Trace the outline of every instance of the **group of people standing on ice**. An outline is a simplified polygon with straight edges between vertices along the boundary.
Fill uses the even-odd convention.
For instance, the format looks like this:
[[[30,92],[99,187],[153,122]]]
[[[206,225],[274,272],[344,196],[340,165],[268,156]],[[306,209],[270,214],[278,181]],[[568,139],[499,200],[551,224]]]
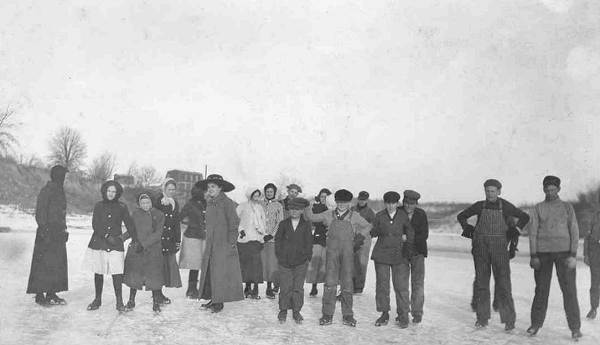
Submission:
[[[289,309],[296,323],[301,323],[305,281],[312,285],[309,296],[318,296],[318,284],[323,284],[321,325],[332,324],[337,300],[341,303],[343,324],[355,326],[352,295],[363,292],[369,257],[374,261],[376,278],[376,308],[381,314],[374,324],[381,327],[389,322],[391,279],[396,298],[397,324],[402,328],[408,327],[410,313],[413,323],[421,323],[423,315],[425,265],[429,228],[426,212],[418,206],[419,192],[404,190],[402,201],[399,193],[390,190],[383,195],[385,209],[376,213],[368,206],[369,193],[359,192],[357,205],[352,206],[354,195],[343,188],[333,193],[324,187],[312,201],[299,197],[302,188],[295,184],[287,185],[287,198],[277,200],[277,187],[272,183],[248,191],[246,202],[238,205],[225,194],[236,187],[216,173],[193,185],[190,200],[181,208],[175,199],[176,181],[167,178],[158,197],[144,192],[137,197],[137,207],[131,212],[120,200],[123,190],[117,181],[108,181],[101,186],[102,199],[94,208],[92,223],[93,232],[84,257],[84,267],[94,273],[95,297],[87,308],[94,311],[101,306],[104,275],[112,275],[117,310],[123,312],[135,309],[136,291],[144,289],[152,291],[153,309],[157,312],[172,301],[163,293],[163,287],[182,287],[179,269],[189,269],[187,297],[209,301],[201,306],[217,313],[223,310],[224,303],[250,298],[259,299],[259,284],[266,282],[266,298],[275,298],[279,292],[279,321],[285,323]],[[510,259],[515,256],[519,235],[527,226],[536,286],[528,334],[535,335],[542,326],[546,312],[552,270],[555,265],[573,338],[581,338],[579,309],[575,281],[575,271],[579,232],[573,206],[559,199],[560,179],[548,175],[542,183],[547,198],[535,206],[531,216],[499,197],[502,187],[499,181],[491,179],[484,183],[485,199],[472,205],[457,216],[465,237],[471,239],[475,271],[472,306],[477,316],[476,327],[486,327],[491,314],[490,278],[493,271],[495,281],[494,308],[498,311],[507,331],[514,329],[516,319],[510,276]],[[51,171],[51,180],[39,193],[36,209],[37,232],[27,293],[35,294],[36,303],[47,305],[67,303],[55,293],[68,290],[66,242],[66,199],[63,186],[67,169],[56,165]],[[590,232],[585,238],[584,257],[592,272],[590,295],[591,309],[587,317],[596,318],[600,286],[600,212],[596,212]],[[129,301],[123,304],[122,284],[129,287]],[[476,226],[469,224],[468,219],[477,216]],[[187,225],[185,232],[181,234],[181,222]],[[372,252],[370,247],[373,238],[377,239]],[[126,253],[124,242],[131,238]]]

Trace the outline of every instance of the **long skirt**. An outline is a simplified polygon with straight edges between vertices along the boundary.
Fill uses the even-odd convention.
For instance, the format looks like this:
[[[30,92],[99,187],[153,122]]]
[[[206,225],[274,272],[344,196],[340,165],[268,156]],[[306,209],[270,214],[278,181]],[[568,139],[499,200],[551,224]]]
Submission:
[[[184,234],[182,241],[182,245],[181,250],[179,256],[179,268],[181,269],[200,270],[202,265],[202,260],[204,253],[205,245],[206,241],[203,239],[199,239],[187,237]]]
[[[124,252],[114,250],[109,252],[104,250],[96,250],[88,247],[84,255],[83,264],[83,269],[91,271],[96,274],[108,275],[123,274],[124,270]]]
[[[319,283],[325,283],[326,271],[326,247],[314,243],[312,252],[313,254],[311,260],[309,264],[306,276],[306,283],[316,284]]]
[[[278,263],[277,258],[275,254],[275,242],[268,242],[264,244],[261,254],[263,269],[263,277],[265,281],[278,283],[277,277],[278,267]]]
[[[174,254],[170,254],[168,255],[163,255],[163,268],[164,286],[167,287],[178,288],[182,286],[181,277],[180,278],[179,268],[177,264],[176,255]]]
[[[247,243],[237,243],[242,277],[242,282],[247,283],[263,283],[263,270],[261,254],[263,244],[257,241],[251,241]]]

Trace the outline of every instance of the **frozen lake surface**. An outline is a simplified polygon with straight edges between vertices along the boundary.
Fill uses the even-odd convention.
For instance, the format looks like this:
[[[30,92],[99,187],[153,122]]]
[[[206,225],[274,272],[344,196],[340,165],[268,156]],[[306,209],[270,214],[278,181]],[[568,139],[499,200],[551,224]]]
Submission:
[[[498,314],[494,314],[488,329],[474,330],[475,315],[470,311],[471,286],[473,277],[473,265],[470,254],[463,252],[432,251],[426,262],[426,296],[424,320],[422,324],[403,330],[392,324],[384,327],[376,327],[372,325],[379,315],[375,309],[375,278],[372,263],[369,267],[365,292],[354,297],[354,312],[358,323],[356,329],[342,325],[340,309],[338,304],[333,326],[324,327],[317,325],[321,312],[321,285],[318,298],[308,298],[309,285],[305,286],[304,324],[297,325],[290,321],[282,326],[276,322],[277,300],[248,300],[226,304],[223,312],[215,315],[200,309],[200,302],[185,299],[185,288],[164,290],[174,303],[164,307],[162,314],[157,316],[152,312],[150,292],[138,292],[136,310],[119,316],[116,311],[111,279],[105,279],[103,306],[93,313],[86,310],[94,295],[93,274],[81,270],[83,254],[91,233],[89,218],[76,216],[68,218],[71,234],[68,244],[70,291],[61,294],[68,302],[67,306],[42,307],[33,303],[33,295],[25,295],[33,247],[35,225],[32,217],[4,212],[0,215],[0,226],[9,226],[13,231],[0,234],[0,338],[0,344],[216,344],[563,344],[571,342],[562,306],[562,300],[556,277],[553,281],[547,319],[539,335],[534,338],[527,337],[524,332],[529,325],[529,310],[534,291],[533,276],[526,257],[520,257],[513,261],[513,291],[517,312],[516,330],[507,334],[500,323]],[[579,262],[578,280],[579,298],[582,316],[588,312],[589,269]],[[590,321],[583,319],[581,344],[598,344],[600,340],[600,320]],[[182,279],[187,282],[187,270],[181,270]],[[260,294],[264,296],[264,284]],[[128,289],[124,287],[125,299]]]

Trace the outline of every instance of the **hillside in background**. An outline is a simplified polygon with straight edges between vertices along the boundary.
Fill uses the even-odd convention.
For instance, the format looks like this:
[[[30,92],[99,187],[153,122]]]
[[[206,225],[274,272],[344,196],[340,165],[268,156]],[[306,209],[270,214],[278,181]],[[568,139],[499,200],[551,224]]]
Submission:
[[[40,190],[49,180],[49,169],[27,166],[6,160],[0,159],[0,204],[6,204],[15,205],[24,210],[29,211],[34,211],[37,196]],[[91,214],[95,203],[101,198],[99,191],[100,183],[74,173],[69,173],[65,185],[68,205],[67,209],[70,214]],[[431,229],[441,232],[460,233],[460,228],[456,221],[456,214],[469,205],[464,203],[440,203],[432,202],[418,205],[427,212]],[[577,200],[572,202],[577,214],[581,236],[585,235],[589,230],[594,209],[598,209],[598,198],[599,194],[597,188],[592,188],[588,191],[579,193]],[[154,199],[159,192],[158,188],[146,189],[141,187],[125,188],[121,201],[125,202],[131,210],[135,206],[137,195],[142,192],[149,192]],[[382,200],[372,200],[369,205],[377,212],[385,208]],[[182,207],[188,196],[181,195],[177,197]],[[521,205],[523,209],[527,211],[531,209],[532,205]]]

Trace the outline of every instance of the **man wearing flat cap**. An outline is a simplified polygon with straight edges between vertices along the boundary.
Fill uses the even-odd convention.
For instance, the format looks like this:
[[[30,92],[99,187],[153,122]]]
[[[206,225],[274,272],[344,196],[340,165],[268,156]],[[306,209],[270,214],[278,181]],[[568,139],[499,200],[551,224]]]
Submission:
[[[411,291],[410,302],[410,308],[414,323],[419,323],[422,321],[424,300],[424,286],[425,264],[425,259],[428,253],[427,246],[428,232],[429,234],[428,220],[426,212],[417,206],[419,200],[421,196],[418,192],[411,190],[406,190],[403,194],[403,206],[399,208],[406,213],[414,232],[414,240],[411,253],[412,254],[409,258]]]
[[[313,222],[320,222],[328,226],[326,249],[326,278],[323,296],[322,316],[318,323],[323,326],[332,324],[333,315],[335,310],[337,284],[341,284],[341,302],[343,318],[343,324],[355,327],[356,323],[352,310],[353,296],[354,244],[357,238],[365,239],[371,229],[371,225],[362,217],[358,213],[351,210],[350,206],[354,195],[348,190],[342,189],[335,192],[336,209],[318,214],[314,214],[309,206],[305,210],[305,216]]]
[[[553,267],[556,266],[557,274],[563,297],[563,303],[566,314],[568,326],[571,331],[573,339],[577,340],[582,336],[580,329],[581,323],[576,284],[576,257],[579,239],[579,229],[575,213],[572,205],[561,200],[558,194],[560,190],[560,178],[553,176],[546,176],[543,180],[544,201],[535,205],[532,213],[531,222],[528,227],[531,259],[529,264],[534,270],[534,276],[536,284],[535,295],[531,309],[531,325],[527,331],[529,335],[535,336],[543,325],[547,309],[550,286],[552,278]]]
[[[401,328],[407,328],[409,323],[408,316],[410,306],[409,289],[409,279],[410,271],[408,259],[411,255],[411,251],[414,241],[414,232],[410,224],[407,214],[398,208],[400,196],[397,192],[391,191],[383,195],[385,209],[377,213],[371,231],[371,236],[377,238],[371,257],[375,264],[376,280],[376,305],[377,311],[383,313],[375,322],[375,326],[383,326],[388,324],[390,307],[390,272],[396,299],[397,316],[396,320]]]
[[[288,204],[290,215],[291,216],[280,222],[275,237],[275,250],[279,267],[278,273],[280,286],[279,305],[280,311],[278,315],[278,320],[282,323],[286,321],[288,308],[293,311],[293,318],[296,323],[302,323],[303,318],[300,312],[303,305],[304,297],[304,292],[303,288],[307,270],[308,263],[312,256],[312,224],[302,216],[303,210],[309,205],[308,201],[302,198],[294,198],[289,200]]]
[[[367,269],[371,244],[371,238],[368,234],[365,239],[360,243],[356,243],[357,246],[355,254],[355,267],[353,280],[354,288],[354,293],[362,293],[365,285]],[[365,191],[360,191],[357,200],[357,205],[352,207],[352,210],[358,213],[371,225],[375,217],[375,213],[368,205],[369,197],[369,193]]]
[[[301,188],[298,184],[292,183],[286,187],[287,191],[287,196],[281,201],[284,208],[284,219],[289,217],[290,216],[289,211],[289,206],[288,204],[291,199],[298,197],[301,192],[302,194],[302,190]]]
[[[486,327],[491,316],[490,305],[490,277],[493,270],[498,297],[498,306],[501,322],[505,324],[505,330],[510,331],[514,330],[516,317],[512,293],[510,271],[510,262],[508,250],[509,225],[512,216],[518,219],[516,229],[522,229],[529,221],[529,216],[524,212],[509,202],[499,197],[502,186],[498,180],[494,179],[484,181],[484,188],[486,199],[475,203],[456,216],[463,230],[463,236],[472,238],[472,252],[475,264],[476,296],[476,308],[477,320],[475,324],[477,328]],[[473,216],[477,216],[476,226],[470,225],[467,220]]]

